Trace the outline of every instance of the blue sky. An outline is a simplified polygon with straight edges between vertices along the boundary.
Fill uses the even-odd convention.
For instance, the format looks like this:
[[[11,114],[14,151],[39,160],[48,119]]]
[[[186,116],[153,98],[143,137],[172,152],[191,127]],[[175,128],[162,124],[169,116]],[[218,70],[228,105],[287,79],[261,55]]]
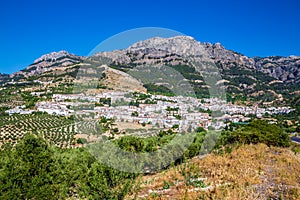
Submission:
[[[203,1],[199,0],[169,1],[160,0],[144,1],[111,1],[91,0],[79,1],[53,0],[49,1],[45,0],[32,1],[1,0],[0,5],[0,73],[11,73],[22,69],[42,55],[54,51],[65,50],[80,55],[86,55],[102,41],[120,32],[139,27],[162,27],[172,29],[194,37],[196,39],[203,42],[221,42],[226,48],[231,49],[249,56],[292,55],[300,55],[300,11],[300,1],[296,0],[235,0],[210,0]]]

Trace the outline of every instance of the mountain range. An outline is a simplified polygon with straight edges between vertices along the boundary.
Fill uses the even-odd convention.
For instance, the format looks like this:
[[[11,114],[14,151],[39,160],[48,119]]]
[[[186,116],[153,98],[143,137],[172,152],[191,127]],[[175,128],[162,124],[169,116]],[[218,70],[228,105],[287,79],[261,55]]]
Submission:
[[[170,38],[161,38],[157,37],[142,41],[136,43],[126,49],[109,52],[100,52],[90,57],[77,56],[64,51],[55,52],[44,55],[36,60],[25,69],[9,75],[5,74],[0,74],[0,83],[6,84],[10,81],[20,82],[38,80],[50,80],[56,82],[72,82],[76,76],[78,70],[82,64],[89,62],[96,62],[103,57],[111,59],[110,67],[125,72],[139,65],[167,65],[179,71],[191,84],[199,97],[207,97],[207,88],[203,82],[201,71],[196,71],[187,58],[204,56],[209,58],[215,65],[218,69],[230,100],[253,100],[261,102],[269,102],[279,104],[284,104],[289,102],[300,94],[300,56],[294,56],[285,57],[281,56],[259,57],[248,57],[240,53],[227,49],[219,43],[214,44],[197,42],[194,38],[187,36],[179,36]]]

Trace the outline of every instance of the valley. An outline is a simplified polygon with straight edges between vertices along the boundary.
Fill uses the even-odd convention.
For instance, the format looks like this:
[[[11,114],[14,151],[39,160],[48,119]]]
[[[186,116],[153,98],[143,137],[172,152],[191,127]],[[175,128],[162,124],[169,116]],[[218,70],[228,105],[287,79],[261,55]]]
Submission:
[[[298,142],[300,135],[300,92],[299,88],[300,58],[296,56],[282,57],[251,58],[227,49],[220,44],[201,43],[188,36],[178,36],[171,38],[153,38],[135,43],[126,49],[107,52],[100,52],[90,57],[78,56],[65,51],[55,52],[41,56],[25,69],[9,75],[0,74],[0,143],[1,149],[0,154],[3,159],[0,163],[1,173],[0,198],[7,198],[20,195],[26,199],[39,198],[53,194],[54,199],[72,198],[77,199],[259,199],[274,198],[299,199],[299,158],[300,148]],[[46,184],[44,189],[33,194],[31,191]],[[20,191],[14,183],[27,189]],[[11,169],[20,169],[20,176]],[[27,180],[28,184],[21,181]]]

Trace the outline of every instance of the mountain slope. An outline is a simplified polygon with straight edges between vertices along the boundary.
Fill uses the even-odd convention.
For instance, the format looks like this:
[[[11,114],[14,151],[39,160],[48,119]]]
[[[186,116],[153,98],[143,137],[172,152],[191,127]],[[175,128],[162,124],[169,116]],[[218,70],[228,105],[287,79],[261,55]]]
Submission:
[[[0,84],[7,82],[10,78],[11,77],[7,74],[4,74],[0,73]]]
[[[300,73],[299,61],[300,57],[295,56],[283,58],[274,61],[276,63],[272,66],[267,65],[270,61],[265,62],[271,58],[250,58],[239,53],[226,49],[219,43],[214,44],[206,43],[201,43],[195,40],[191,37],[181,36],[170,38],[154,38],[136,43],[124,50],[119,50],[111,52],[102,52],[97,54],[93,57],[96,61],[98,57],[107,57],[113,60],[113,64],[125,71],[136,66],[143,65],[166,65],[174,67],[176,70],[180,69],[186,79],[190,80],[197,94],[201,97],[206,97],[208,93],[203,85],[198,83],[203,80],[200,73],[189,69],[190,64],[187,59],[191,56],[205,56],[215,63],[223,79],[227,91],[232,98],[248,97],[255,100],[279,102],[282,102],[285,97],[287,99],[299,88],[298,73]],[[268,70],[265,66],[269,66]]]
[[[286,83],[299,83],[300,81],[300,57],[296,56],[283,57],[281,56],[271,56],[273,57],[259,58],[255,58],[257,71],[258,70],[271,76],[277,79]]]
[[[28,77],[38,75],[46,72],[51,71],[56,68],[61,68],[70,66],[76,64],[80,63],[83,61],[83,57],[77,56],[73,54],[71,54],[65,51],[61,51],[57,52],[53,52],[42,56],[34,61],[34,63],[29,66],[25,69],[15,73],[11,75],[12,78],[21,77]]]
[[[153,38],[143,41],[138,42],[123,50],[117,50],[110,52],[100,52],[89,58],[74,55],[64,51],[50,53],[43,56],[25,69],[9,76],[16,81],[31,81],[35,80],[44,81],[52,81],[58,83],[72,83],[76,76],[79,68],[86,64],[92,62],[96,65],[106,64],[98,61],[105,57],[112,61],[108,64],[115,69],[121,70],[125,72],[137,66],[146,65],[166,65],[171,67],[180,72],[190,83],[199,97],[208,97],[208,90],[203,78],[203,71],[197,71],[191,66],[190,59],[197,59],[205,57],[211,62],[214,62],[222,78],[221,83],[225,86],[230,101],[244,100],[251,100],[263,102],[286,103],[284,99],[292,99],[294,95],[300,92],[300,57],[295,56],[283,57],[250,58],[234,51],[228,50],[219,43],[214,44],[208,43],[201,43],[188,36],[179,36],[170,38]],[[3,76],[2,80],[7,81],[7,76]]]
[[[260,200],[267,199],[298,199],[300,188],[300,176],[299,172],[300,162],[300,157],[295,155],[291,150],[277,147],[269,147],[264,144],[259,144],[255,145],[244,145],[228,154],[220,155],[211,154],[204,158],[195,158],[188,162],[153,175],[148,175],[141,178],[141,185],[135,190],[137,199],[230,199],[234,200],[247,199],[251,200],[256,199]],[[132,199],[132,195],[126,199]]]

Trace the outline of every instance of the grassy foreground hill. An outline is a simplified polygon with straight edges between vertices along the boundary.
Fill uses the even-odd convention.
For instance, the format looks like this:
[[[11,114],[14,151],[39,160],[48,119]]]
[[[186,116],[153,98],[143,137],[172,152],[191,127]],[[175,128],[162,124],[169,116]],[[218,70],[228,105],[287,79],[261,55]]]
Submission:
[[[248,125],[230,131],[224,131],[218,141],[215,150],[211,153],[204,157],[199,157],[204,136],[211,134],[202,130],[195,133],[195,138],[184,154],[168,166],[157,172],[140,174],[119,171],[103,164],[85,147],[65,149],[59,148],[45,140],[38,134],[28,134],[23,137],[20,142],[13,146],[8,143],[2,146],[0,152],[0,199],[173,199],[288,199],[300,199],[300,149],[294,145],[290,146],[290,138],[281,127],[258,120],[252,122]],[[136,153],[145,153],[154,151],[172,140],[176,133],[168,131],[155,136],[146,138],[127,136],[111,141],[124,150]],[[163,163],[166,157],[158,156],[154,161],[158,163]],[[107,151],[103,154],[111,159],[114,152]],[[149,160],[145,160],[146,165]]]
[[[191,159],[189,162],[176,166],[157,174],[145,176],[140,179],[141,185],[134,196],[138,199],[218,199],[239,200],[246,199],[250,200],[259,199],[300,199],[300,156],[296,155],[289,149],[274,147],[269,147],[262,143],[254,145],[243,145],[230,153],[221,155],[211,154],[202,159],[196,158]],[[126,199],[133,199],[134,195],[130,195]]]

